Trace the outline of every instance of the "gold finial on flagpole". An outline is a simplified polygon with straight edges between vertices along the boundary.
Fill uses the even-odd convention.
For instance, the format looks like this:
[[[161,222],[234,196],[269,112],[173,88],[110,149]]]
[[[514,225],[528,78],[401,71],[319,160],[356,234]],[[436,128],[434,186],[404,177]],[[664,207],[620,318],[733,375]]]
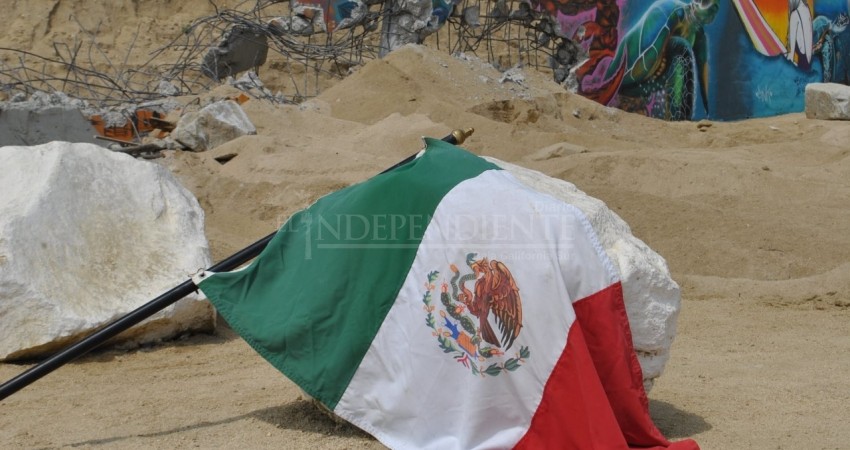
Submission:
[[[470,136],[474,133],[474,128],[470,128],[463,129],[455,129],[451,134],[455,140],[455,145],[460,145]]]

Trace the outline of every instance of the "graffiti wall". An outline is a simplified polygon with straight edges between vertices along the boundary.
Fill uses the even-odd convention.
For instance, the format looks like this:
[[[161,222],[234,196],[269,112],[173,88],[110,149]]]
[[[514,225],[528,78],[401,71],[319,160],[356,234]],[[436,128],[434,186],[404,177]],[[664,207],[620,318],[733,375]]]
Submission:
[[[805,84],[824,81],[850,84],[850,23],[847,0],[528,0],[534,8],[547,11],[557,19],[565,36],[581,44],[588,54],[588,60],[577,68],[576,75],[580,93],[604,104],[669,120],[695,120],[699,119],[732,120],[803,111]]]

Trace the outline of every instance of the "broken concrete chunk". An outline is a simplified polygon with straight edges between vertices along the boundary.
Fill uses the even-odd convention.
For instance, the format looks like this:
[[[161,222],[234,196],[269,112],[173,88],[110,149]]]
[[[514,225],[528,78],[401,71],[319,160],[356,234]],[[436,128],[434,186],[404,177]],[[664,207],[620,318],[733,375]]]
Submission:
[[[381,33],[380,56],[382,57],[406,44],[421,44],[425,36],[434,32],[439,28],[439,20],[432,20],[433,6],[432,0],[400,0],[394,3],[393,14],[383,19],[383,28]]]
[[[805,91],[805,110],[807,118],[814,119],[841,120],[850,120],[850,86],[834,83],[811,83],[806,86]]]
[[[243,26],[237,26],[228,31],[219,46],[210,49],[204,56],[201,68],[203,74],[215,80],[220,80],[246,70],[256,68],[264,64],[268,53],[267,36],[257,29]]]
[[[462,11],[462,15],[464,23],[472,27],[477,27],[481,26],[480,19],[480,5],[474,5],[464,8]]]
[[[339,30],[353,27],[362,23],[367,16],[368,12],[368,7],[362,2],[358,0],[343,2],[344,11],[338,11],[343,14],[337,14],[341,19],[336,23],[336,27],[330,29],[330,31]]]
[[[51,94],[36,91],[28,101],[23,95],[17,95],[9,102],[0,104],[0,146],[7,145],[35,145],[57,140],[72,142],[96,143],[94,136],[97,132],[80,110],[86,107],[85,102],[72,99],[59,92]]]
[[[540,192],[546,193],[578,208],[586,215],[599,240],[600,244],[619,273],[623,288],[623,294],[635,349],[643,374],[644,387],[649,391],[656,378],[660,376],[669,357],[671,345],[676,334],[676,324],[681,302],[680,288],[671,276],[664,259],[631,233],[630,227],[601,201],[587,195],[568,182],[546,176],[542,173],[527,169],[491,158],[485,158],[513,174],[519,181]]]
[[[171,136],[172,139],[194,151],[203,151],[211,149],[244,135],[256,134],[256,129],[248,117],[237,103],[231,100],[226,100],[213,103],[196,112],[187,113],[181,117]]]
[[[525,76],[520,67],[514,67],[509,69],[503,73],[499,80],[500,83],[512,82],[521,85],[525,82]]]
[[[307,18],[297,15],[292,16],[278,17],[269,21],[269,28],[271,32],[277,35],[295,34],[296,35],[310,35],[314,33],[312,20],[308,20]]]
[[[40,357],[56,351],[136,308],[187,279],[187,275],[210,265],[209,247],[204,234],[204,214],[195,198],[163,167],[89,144],[53,143],[30,147],[0,147],[0,166],[5,170],[0,182],[0,275],[0,360]],[[119,341],[138,344],[164,339],[189,330],[208,330],[214,326],[215,314],[210,304],[194,293],[119,336]]]
[[[158,91],[161,95],[166,96],[176,96],[180,94],[180,89],[175,85],[169,81],[163,79],[159,81],[158,87]]]

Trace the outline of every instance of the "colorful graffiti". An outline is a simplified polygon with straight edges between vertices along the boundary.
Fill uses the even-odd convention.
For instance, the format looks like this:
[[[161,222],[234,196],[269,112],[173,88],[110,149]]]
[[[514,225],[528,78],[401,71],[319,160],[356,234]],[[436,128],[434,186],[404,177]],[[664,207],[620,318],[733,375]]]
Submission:
[[[814,52],[820,59],[823,69],[823,81],[846,84],[850,84],[850,65],[847,60],[850,55],[850,31],[848,27],[850,23],[850,16],[843,14],[834,19],[829,19],[823,16],[816,17],[813,21],[814,35],[818,37],[814,47]]]
[[[604,104],[669,120],[694,120],[704,118],[731,120],[803,111],[805,84],[824,81],[850,84],[850,21],[847,0],[658,0],[651,2],[620,0],[528,0],[532,7],[549,13],[559,22],[562,34],[581,44],[589,57],[575,72],[579,93]]]
[[[848,68],[846,62],[850,33],[845,33],[850,22],[847,12],[840,13],[833,18],[814,14],[814,8],[805,0],[790,0],[786,9],[770,2],[749,0],[733,0],[733,1],[755,49],[763,55],[771,57],[782,55],[802,70],[810,71],[815,58],[820,60],[823,78],[827,82],[849,83]]]
[[[805,85],[814,82],[850,82],[846,60],[850,55],[850,31],[848,27],[848,2],[844,0],[790,0],[781,2],[764,0],[733,0],[733,8],[725,28],[727,33],[739,36],[737,48],[721,66],[731,66],[741,74],[738,84],[724,89],[738,98],[721,98],[714,100],[736,118],[765,116],[804,110]],[[717,83],[725,81],[721,77]]]
[[[808,68],[811,64],[813,47],[812,42],[812,13],[805,0],[790,0],[787,5],[781,2],[768,2],[756,0],[731,0],[735,7],[755,49],[761,54],[771,57],[785,54],[789,61],[804,68]],[[788,42],[788,48],[784,45]]]
[[[674,120],[686,120],[693,117],[696,101],[696,85],[700,89],[704,110],[708,112],[707,96],[708,86],[707,54],[708,44],[703,27],[714,21],[718,9],[717,0],[694,0],[686,2],[678,0],[660,0],[653,4],[641,18],[623,37],[618,46],[617,52],[605,73],[600,99],[609,104],[615,93],[638,102],[630,109],[644,108],[649,115]]]

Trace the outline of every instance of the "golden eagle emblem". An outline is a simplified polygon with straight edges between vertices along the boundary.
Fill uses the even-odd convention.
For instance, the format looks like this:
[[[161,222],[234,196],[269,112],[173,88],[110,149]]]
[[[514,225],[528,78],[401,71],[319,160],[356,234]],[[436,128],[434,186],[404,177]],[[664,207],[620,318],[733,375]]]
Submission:
[[[478,260],[474,259],[477,254],[471,253],[467,255],[467,263],[472,270],[475,282],[474,289],[474,294],[465,287],[463,278],[461,278],[459,299],[479,320],[482,337],[485,341],[497,347],[503,347],[509,349],[519,334],[522,326],[522,304],[518,288],[511,273],[505,264],[497,260],[490,261],[486,257]],[[501,332],[501,342],[497,337],[488,320],[491,311]],[[451,269],[459,278],[459,272],[456,266],[452,265]]]
[[[427,314],[426,322],[444,353],[453,353],[456,360],[472,370],[473,374],[495,376],[504,371],[515,371],[531,355],[527,346],[521,346],[515,356],[498,363],[494,362],[485,368],[479,368],[477,363],[483,363],[490,358],[503,356],[513,345],[522,330],[522,301],[517,283],[507,265],[501,261],[484,258],[476,259],[477,253],[468,253],[466,259],[467,273],[463,274],[454,263],[449,266],[452,277],[440,284],[440,303],[444,307],[437,312],[442,320],[439,324],[433,313],[438,309],[433,303],[432,294],[435,290],[435,282],[440,276],[438,271],[430,272],[425,286],[427,290],[423,298],[424,308]],[[492,324],[499,328],[498,336]]]

